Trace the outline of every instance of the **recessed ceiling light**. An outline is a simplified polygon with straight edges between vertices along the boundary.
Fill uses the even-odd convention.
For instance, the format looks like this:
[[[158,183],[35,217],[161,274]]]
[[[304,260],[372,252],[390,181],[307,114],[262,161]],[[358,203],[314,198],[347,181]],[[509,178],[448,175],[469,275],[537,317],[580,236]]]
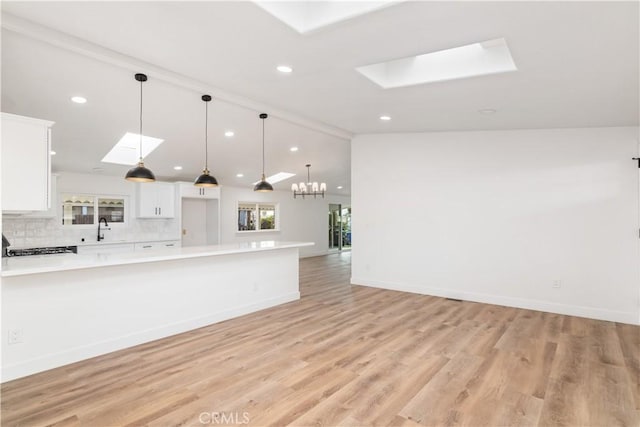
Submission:
[[[283,73],[290,73],[294,70],[289,66],[285,65],[279,65],[278,67],[277,65],[277,70]]]
[[[87,99],[81,96],[73,96],[72,98],[71,96],[71,101],[75,103],[81,104],[85,104],[87,101]]]
[[[245,176],[241,173],[237,173],[239,174],[236,174],[236,177],[241,178]]]
[[[298,147],[291,147],[290,150],[292,152],[296,152],[298,151]]]
[[[233,137],[235,135],[234,131],[229,131],[231,130],[227,131],[223,134],[227,137]]]
[[[183,167],[181,166],[174,166],[173,168],[174,170],[179,171],[183,169]]]
[[[50,155],[56,155],[57,154],[56,151],[51,150],[50,153]]]
[[[391,120],[391,117],[386,115],[383,115],[378,118],[383,121],[387,121]]]
[[[481,109],[477,111],[479,112],[479,113],[487,115],[496,113],[496,110],[494,109]]]
[[[343,186],[337,186],[337,189],[343,189]]]

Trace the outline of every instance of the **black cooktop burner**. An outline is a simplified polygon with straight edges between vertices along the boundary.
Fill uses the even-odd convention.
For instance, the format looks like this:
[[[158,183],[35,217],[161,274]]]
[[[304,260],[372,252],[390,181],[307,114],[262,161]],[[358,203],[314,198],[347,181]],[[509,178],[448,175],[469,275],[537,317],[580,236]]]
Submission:
[[[77,253],[77,246],[60,246],[56,247],[29,248],[23,249],[9,249],[7,252],[7,256],[11,257],[14,256],[30,256],[37,255],[58,254],[73,253]]]

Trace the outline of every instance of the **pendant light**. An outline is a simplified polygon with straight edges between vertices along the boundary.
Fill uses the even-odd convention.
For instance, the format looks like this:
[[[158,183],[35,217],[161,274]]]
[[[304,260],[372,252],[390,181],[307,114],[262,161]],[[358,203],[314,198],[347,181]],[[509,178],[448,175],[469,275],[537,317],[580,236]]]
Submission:
[[[269,116],[265,113],[261,113],[259,116],[260,119],[262,119],[262,172],[261,181],[257,183],[254,187],[254,191],[261,192],[269,192],[273,191],[272,185],[266,181],[265,176],[265,158],[264,127],[264,121]]]
[[[203,95],[201,99],[205,102],[205,167],[202,174],[195,179],[194,185],[198,187],[217,187],[218,185],[216,178],[211,175],[208,166],[208,103],[212,99],[210,95]]]
[[[143,136],[142,129],[142,109],[143,105],[142,90],[142,83],[148,80],[145,74],[138,73],[134,75],[136,81],[140,82],[140,105],[139,128],[139,135],[140,141],[139,150],[139,161],[136,167],[129,170],[124,179],[135,182],[155,182],[155,177],[152,171],[144,166],[142,148],[142,140]]]

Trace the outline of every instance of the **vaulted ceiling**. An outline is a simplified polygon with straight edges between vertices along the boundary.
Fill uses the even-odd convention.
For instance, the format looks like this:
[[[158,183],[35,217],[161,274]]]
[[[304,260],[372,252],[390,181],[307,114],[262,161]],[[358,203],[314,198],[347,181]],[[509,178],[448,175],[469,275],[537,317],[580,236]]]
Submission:
[[[127,167],[101,164],[102,157],[126,131],[137,132],[138,87],[132,73],[145,71],[150,77],[145,86],[145,134],[166,139],[146,162],[158,175],[171,179],[193,179],[202,168],[204,111],[200,95],[206,91],[215,98],[210,110],[211,169],[224,185],[248,185],[260,177],[260,112],[272,113],[267,123],[267,174],[283,171],[305,174],[304,164],[312,162],[314,178],[326,180],[331,192],[349,194],[350,135],[362,133],[638,125],[639,26],[638,2],[400,2],[302,35],[251,2],[2,2],[2,111],[55,120],[56,169],[86,172],[103,167],[102,173],[121,174]],[[504,37],[518,71],[391,89],[381,89],[354,69],[361,66]],[[73,94],[87,97],[87,104],[77,105],[68,101]],[[274,68],[284,63],[295,70],[286,76]],[[234,130],[234,138],[223,137],[224,130]],[[379,121],[381,115],[391,116],[391,121]],[[183,171],[173,171],[175,165],[183,165]],[[290,181],[276,187],[289,188]],[[494,114],[478,113],[489,108]]]

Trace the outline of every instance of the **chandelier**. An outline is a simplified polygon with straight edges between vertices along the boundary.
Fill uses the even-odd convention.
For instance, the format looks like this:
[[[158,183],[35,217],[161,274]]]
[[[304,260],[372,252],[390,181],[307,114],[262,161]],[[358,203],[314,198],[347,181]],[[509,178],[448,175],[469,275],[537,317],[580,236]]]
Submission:
[[[306,164],[308,178],[307,183],[301,182],[298,184],[292,184],[291,190],[292,190],[294,198],[301,195],[304,199],[305,196],[314,196],[315,199],[318,195],[324,197],[326,190],[326,183],[311,182],[310,177],[310,170],[311,164]]]

